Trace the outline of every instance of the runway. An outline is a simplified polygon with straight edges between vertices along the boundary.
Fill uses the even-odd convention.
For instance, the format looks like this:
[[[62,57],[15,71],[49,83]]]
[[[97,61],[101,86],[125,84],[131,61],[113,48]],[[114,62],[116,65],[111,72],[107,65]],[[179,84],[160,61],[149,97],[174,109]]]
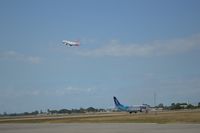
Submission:
[[[0,124],[0,133],[199,133],[200,129],[200,124],[152,124],[132,123],[97,123],[93,124],[85,123],[73,123],[71,124]]]

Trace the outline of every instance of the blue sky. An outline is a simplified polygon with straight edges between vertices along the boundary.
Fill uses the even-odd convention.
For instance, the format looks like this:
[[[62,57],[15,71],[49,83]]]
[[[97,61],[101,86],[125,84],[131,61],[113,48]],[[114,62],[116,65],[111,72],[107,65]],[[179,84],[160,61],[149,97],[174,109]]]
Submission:
[[[1,0],[0,3],[0,106],[0,112],[20,112],[38,110],[87,107],[108,108],[114,107],[112,97],[117,96],[121,102],[132,105],[146,103],[154,106],[153,95],[156,91],[157,97],[157,103],[163,103],[167,106],[173,102],[188,102],[196,104],[200,101],[200,59],[200,23],[199,8],[200,2],[197,0],[140,0],[77,0],[19,0],[15,1],[11,0]],[[80,39],[81,43],[81,47],[71,47],[65,46],[61,43],[63,39],[73,40]]]

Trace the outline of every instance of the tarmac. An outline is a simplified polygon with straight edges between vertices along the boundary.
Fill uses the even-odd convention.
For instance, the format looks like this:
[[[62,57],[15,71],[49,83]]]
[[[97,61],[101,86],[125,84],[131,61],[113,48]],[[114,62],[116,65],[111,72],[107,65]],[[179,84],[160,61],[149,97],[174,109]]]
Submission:
[[[200,124],[153,124],[147,123],[149,124],[139,123],[93,123],[95,124],[89,123],[75,123],[67,124],[61,123],[63,124],[0,124],[0,133],[199,133],[200,131]]]

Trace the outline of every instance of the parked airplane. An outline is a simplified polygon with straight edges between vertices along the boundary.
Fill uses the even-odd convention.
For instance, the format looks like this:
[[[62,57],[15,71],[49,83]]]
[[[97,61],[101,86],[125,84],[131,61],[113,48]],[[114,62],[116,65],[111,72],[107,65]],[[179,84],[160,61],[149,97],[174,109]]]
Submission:
[[[63,40],[62,43],[66,45],[73,46],[80,46],[80,41],[73,41]]]
[[[130,114],[134,112],[134,113],[141,112],[148,112],[150,107],[149,105],[145,104],[139,105],[129,106],[125,106],[121,104],[120,103],[114,95],[113,99],[114,97],[114,102],[117,109],[123,111],[129,112]]]

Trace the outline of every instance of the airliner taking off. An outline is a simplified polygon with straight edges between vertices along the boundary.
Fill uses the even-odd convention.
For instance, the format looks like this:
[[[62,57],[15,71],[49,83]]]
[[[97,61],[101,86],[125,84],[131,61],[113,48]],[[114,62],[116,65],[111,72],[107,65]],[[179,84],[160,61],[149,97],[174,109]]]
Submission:
[[[116,108],[121,111],[125,111],[130,113],[130,114],[134,112],[134,113],[141,112],[148,112],[150,107],[149,105],[145,104],[139,105],[129,106],[125,106],[121,104],[120,103],[115,96],[113,97]]]
[[[80,46],[80,41],[73,41],[63,40],[62,43],[66,45],[73,46]]]

